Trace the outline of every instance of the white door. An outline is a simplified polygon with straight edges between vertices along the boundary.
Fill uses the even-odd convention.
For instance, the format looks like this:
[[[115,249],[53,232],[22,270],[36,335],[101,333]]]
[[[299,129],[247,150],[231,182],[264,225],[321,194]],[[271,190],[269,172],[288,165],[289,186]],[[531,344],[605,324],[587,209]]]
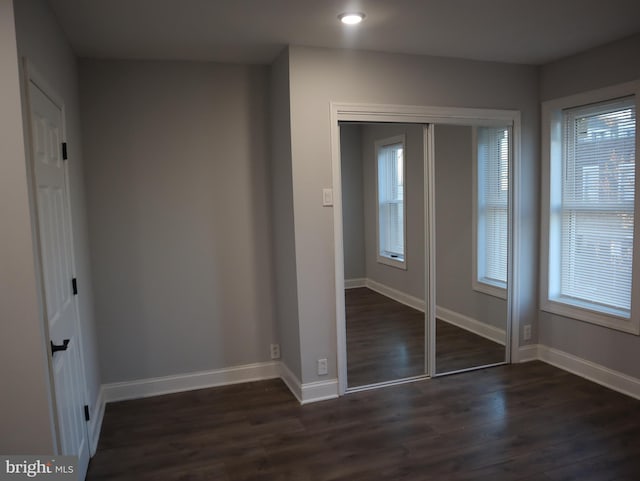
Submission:
[[[85,398],[85,382],[81,360],[78,316],[72,283],[73,268],[70,213],[66,169],[62,153],[63,131],[63,111],[33,83],[29,81],[33,165],[34,169],[40,255],[44,293],[44,309],[50,337],[50,351],[56,402],[60,445],[58,454],[79,456],[79,479],[84,479],[89,460],[88,430],[84,412]],[[59,346],[56,352],[54,346]]]

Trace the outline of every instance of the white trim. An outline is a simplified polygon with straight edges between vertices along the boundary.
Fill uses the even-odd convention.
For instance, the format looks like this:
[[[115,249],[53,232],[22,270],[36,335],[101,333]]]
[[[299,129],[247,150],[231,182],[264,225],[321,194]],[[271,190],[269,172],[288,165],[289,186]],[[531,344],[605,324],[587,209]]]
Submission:
[[[280,378],[280,362],[263,362],[220,369],[168,376],[113,383],[103,385],[105,402],[111,402],[142,398],[166,394],[233,384],[276,378]]]
[[[301,405],[302,403],[302,388],[301,383],[297,376],[292,372],[284,362],[279,362],[279,371],[280,377],[285,384]]]
[[[424,124],[425,183],[431,187],[425,190],[425,239],[426,263],[425,276],[427,280],[425,298],[429,307],[429,315],[425,317],[426,327],[425,360],[427,373],[432,374],[435,369],[434,337],[432,332],[435,328],[435,293],[433,283],[435,276],[434,220],[433,213],[433,174],[434,170],[433,131],[430,124],[439,124],[489,126],[504,125],[510,121],[513,125],[514,152],[510,180],[511,184],[509,214],[510,225],[508,275],[509,280],[507,338],[511,340],[506,349],[507,362],[512,361],[512,353],[517,353],[518,339],[512,332],[519,333],[519,298],[517,294],[519,269],[519,205],[520,167],[521,116],[519,111],[511,110],[372,104],[358,104],[330,101],[330,129],[332,164],[332,177],[334,196],[333,217],[334,231],[334,260],[338,378],[340,396],[347,390],[346,316],[344,302],[344,260],[342,190],[340,147],[340,121],[415,123]]]
[[[534,361],[539,359],[538,351],[540,346],[537,344],[532,344],[528,345],[522,346],[518,348],[518,362],[522,363]]]
[[[344,284],[344,288],[347,289],[366,287],[367,278],[354,278],[352,279],[345,279]]]
[[[506,331],[491,325],[470,317],[440,306],[436,306],[436,317],[441,320],[472,333],[500,344],[504,346],[506,343]]]
[[[542,345],[538,345],[538,359],[559,368],[611,389],[640,400],[640,379],[635,378],[587,360],[559,350]]]
[[[303,405],[316,402],[338,398],[339,397],[338,388],[338,379],[332,379],[330,380],[313,382],[304,384],[301,385],[302,397],[301,404]]]
[[[91,457],[95,456],[97,449],[100,435],[106,406],[104,394],[104,386],[101,386],[97,399],[90,413],[91,418],[88,427],[89,433],[90,451]]]
[[[559,299],[549,297],[550,260],[553,256],[550,248],[551,220],[550,215],[552,191],[551,159],[561,155],[562,144],[561,131],[562,109],[570,108],[635,95],[636,111],[640,111],[640,81],[634,81],[551,100],[542,103],[542,123],[541,140],[542,150],[541,183],[540,286],[539,295],[540,309],[546,312],[638,335],[640,331],[640,316],[636,313],[640,306],[640,290],[632,288],[631,311],[630,318],[628,319],[596,310],[563,302]],[[640,280],[640,256],[633,255],[632,286],[637,285]],[[634,222],[633,252],[640,252],[640,223]],[[636,175],[634,211],[640,213],[640,176]],[[640,171],[640,138],[636,134],[636,173]]]
[[[400,303],[406,305],[422,312],[425,312],[425,305],[424,301],[420,299],[378,282],[367,278],[365,286],[370,289],[376,292]]]

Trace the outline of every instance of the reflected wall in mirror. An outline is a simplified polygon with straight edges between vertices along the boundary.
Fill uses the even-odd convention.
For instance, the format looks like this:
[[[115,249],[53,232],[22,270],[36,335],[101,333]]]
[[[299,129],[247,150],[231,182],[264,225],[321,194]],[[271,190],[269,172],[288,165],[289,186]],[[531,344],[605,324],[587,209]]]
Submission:
[[[507,299],[508,220],[510,145],[510,128],[436,125],[434,130],[435,172],[435,191],[436,287],[436,374],[448,373],[506,361]]]
[[[414,124],[370,124],[340,123],[345,294],[348,387],[351,388],[425,375],[425,334],[424,295],[425,291],[424,164],[423,125]]]

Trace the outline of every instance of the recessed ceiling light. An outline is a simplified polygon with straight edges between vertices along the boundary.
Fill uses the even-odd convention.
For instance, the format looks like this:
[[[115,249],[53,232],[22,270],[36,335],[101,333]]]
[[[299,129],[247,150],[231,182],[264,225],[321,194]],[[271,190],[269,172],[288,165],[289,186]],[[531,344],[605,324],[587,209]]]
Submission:
[[[343,23],[349,25],[355,25],[360,23],[365,17],[364,13],[353,12],[348,13],[343,13],[338,16],[339,20]]]

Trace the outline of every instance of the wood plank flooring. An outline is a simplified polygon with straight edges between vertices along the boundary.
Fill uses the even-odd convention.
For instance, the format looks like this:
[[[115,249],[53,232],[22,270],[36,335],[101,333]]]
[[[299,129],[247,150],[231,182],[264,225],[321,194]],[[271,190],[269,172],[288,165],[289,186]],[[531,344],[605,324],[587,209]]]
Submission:
[[[405,378],[424,374],[424,314],[416,310],[366,288],[357,288],[345,290],[347,354],[347,375],[349,388]],[[505,360],[504,346],[437,319],[436,326],[436,372],[444,373],[477,366],[497,363]]]
[[[155,481],[196,480],[235,481],[541,481],[631,481],[640,479],[640,402],[538,361],[525,364],[503,366],[375,390],[350,394],[335,400],[300,406],[280,380],[257,382],[108,404],[98,451],[89,466],[88,480]]]

